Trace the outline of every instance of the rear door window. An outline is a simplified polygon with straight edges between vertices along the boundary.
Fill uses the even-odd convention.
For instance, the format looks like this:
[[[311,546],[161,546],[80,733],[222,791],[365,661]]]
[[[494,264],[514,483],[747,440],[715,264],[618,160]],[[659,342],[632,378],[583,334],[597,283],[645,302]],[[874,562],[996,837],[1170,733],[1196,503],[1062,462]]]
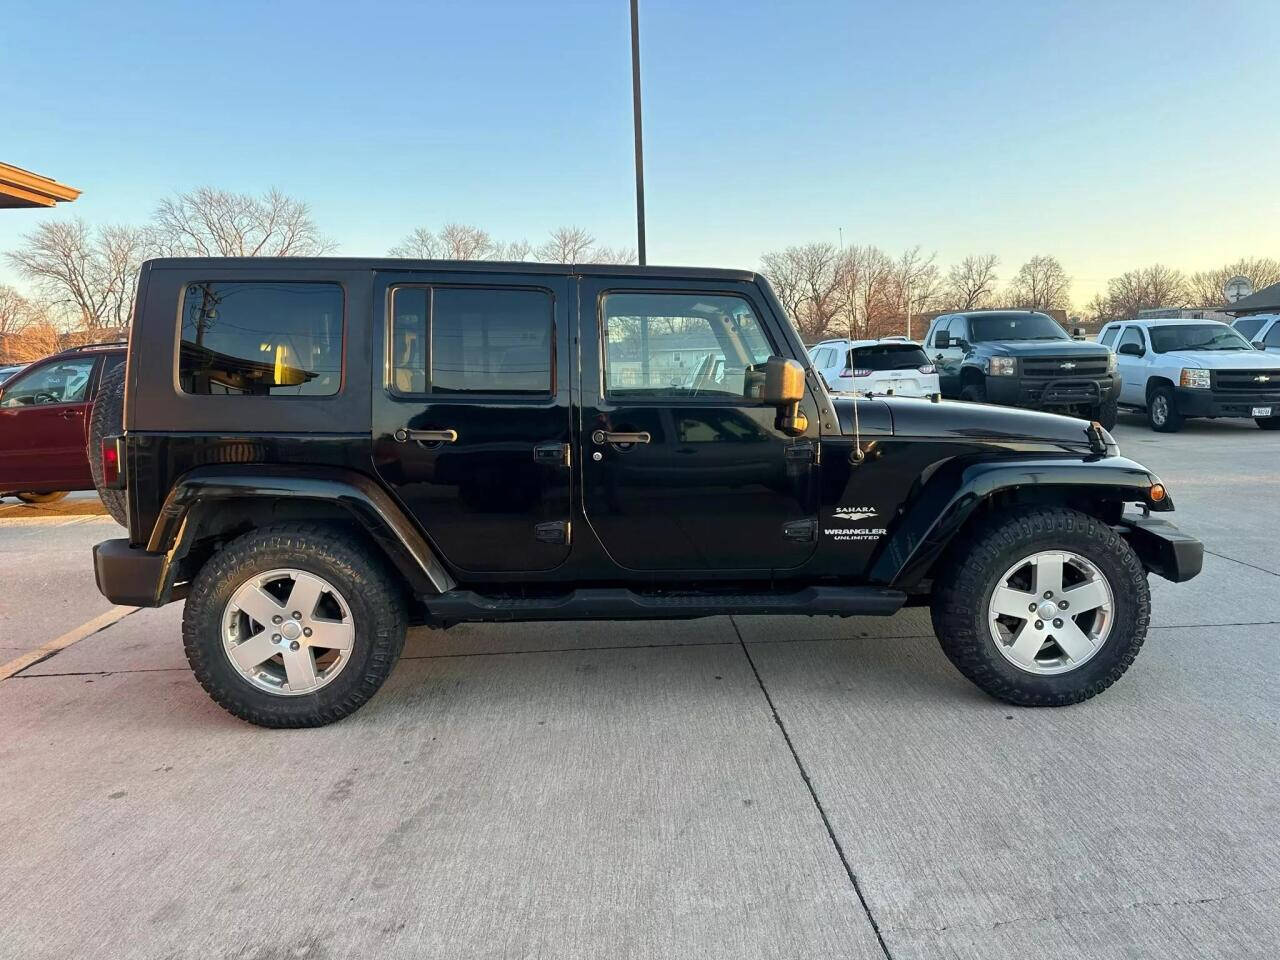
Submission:
[[[179,386],[187,394],[230,396],[324,396],[338,393],[342,380],[344,296],[341,284],[312,282],[217,282],[189,283],[183,295],[178,373]]]

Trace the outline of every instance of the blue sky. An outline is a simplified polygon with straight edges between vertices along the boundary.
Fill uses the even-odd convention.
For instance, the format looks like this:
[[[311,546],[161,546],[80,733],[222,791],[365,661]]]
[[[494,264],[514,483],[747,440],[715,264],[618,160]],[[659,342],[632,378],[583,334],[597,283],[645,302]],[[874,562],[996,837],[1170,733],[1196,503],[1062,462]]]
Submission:
[[[1073,298],[1080,305],[1113,274],[1157,260],[1192,271],[1246,255],[1280,256],[1280,121],[1276,120],[1280,6],[1275,2],[895,3],[641,0],[650,262],[756,267],[761,251],[816,238],[878,244],[894,252],[917,242],[945,263],[969,253],[996,252],[1006,279],[1032,253],[1054,253],[1074,277]],[[635,245],[627,1],[408,3],[74,2],[9,5],[0,37],[0,158],[84,189],[81,200],[48,213],[6,211],[0,218],[0,251],[43,218],[80,216],[92,222],[142,221],[164,194],[205,184],[256,192],[273,185],[307,201],[341,253],[379,255],[414,226],[473,221],[502,239],[539,240],[557,224],[582,224],[609,245]]]

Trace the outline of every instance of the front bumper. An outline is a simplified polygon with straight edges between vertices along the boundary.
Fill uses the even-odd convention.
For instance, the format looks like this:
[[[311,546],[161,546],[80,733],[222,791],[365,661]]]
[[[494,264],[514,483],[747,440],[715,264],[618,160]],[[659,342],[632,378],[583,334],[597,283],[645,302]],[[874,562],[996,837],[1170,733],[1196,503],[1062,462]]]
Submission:
[[[96,544],[93,549],[95,577],[99,591],[111,602],[122,605],[151,607],[160,606],[174,599],[179,599],[169,587],[169,559],[166,554],[149,552],[144,549],[132,547],[127,539],[112,539]]]
[[[1280,391],[1274,390],[1252,392],[1223,391],[1182,387],[1175,387],[1178,413],[1191,417],[1238,417],[1249,418],[1253,416],[1252,409],[1259,407],[1271,407],[1273,416],[1280,416]]]
[[[1202,568],[1204,551],[1203,544],[1165,520],[1152,517],[1125,517],[1121,521],[1122,532],[1141,560],[1146,569],[1172,582],[1183,582],[1197,576]]]
[[[1064,378],[1039,380],[1012,376],[1008,377],[987,375],[986,380],[987,402],[1011,406],[1035,408],[1087,405],[1092,406],[1119,398],[1122,379],[1119,375],[1096,378]]]

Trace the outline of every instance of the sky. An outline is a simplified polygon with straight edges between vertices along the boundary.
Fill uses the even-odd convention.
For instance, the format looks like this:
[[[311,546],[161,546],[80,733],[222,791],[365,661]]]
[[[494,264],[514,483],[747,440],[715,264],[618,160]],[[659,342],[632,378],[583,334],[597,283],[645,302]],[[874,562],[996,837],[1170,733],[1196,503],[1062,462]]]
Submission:
[[[1033,253],[1056,254],[1073,278],[1072,299],[1081,307],[1111,276],[1158,261],[1192,272],[1246,256],[1280,256],[1280,59],[1280,4],[1276,0],[860,3],[849,0],[640,0],[649,262],[756,268],[763,251],[816,240],[874,243],[893,253],[917,244],[944,266],[971,253],[997,253],[1004,281]],[[579,224],[612,247],[636,245],[628,0],[415,2],[48,2],[0,2],[0,159],[81,188],[84,196],[53,211],[0,211],[0,250],[13,249],[41,219],[80,217],[91,223],[143,222],[163,196],[204,185],[254,193],[274,186],[305,201],[341,254],[379,256],[414,227],[470,221],[502,240],[540,241],[556,225]],[[0,263],[0,282],[23,283]]]

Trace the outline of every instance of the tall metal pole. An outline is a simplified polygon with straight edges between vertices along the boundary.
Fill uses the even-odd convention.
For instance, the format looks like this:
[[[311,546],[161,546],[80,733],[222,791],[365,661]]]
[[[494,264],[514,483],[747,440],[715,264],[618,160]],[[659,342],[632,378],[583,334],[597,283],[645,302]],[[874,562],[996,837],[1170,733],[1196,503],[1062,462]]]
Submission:
[[[638,256],[638,263],[642,266],[646,265],[645,209],[644,196],[641,95],[640,74],[638,9],[638,0],[630,0],[632,73],[636,187]]]

